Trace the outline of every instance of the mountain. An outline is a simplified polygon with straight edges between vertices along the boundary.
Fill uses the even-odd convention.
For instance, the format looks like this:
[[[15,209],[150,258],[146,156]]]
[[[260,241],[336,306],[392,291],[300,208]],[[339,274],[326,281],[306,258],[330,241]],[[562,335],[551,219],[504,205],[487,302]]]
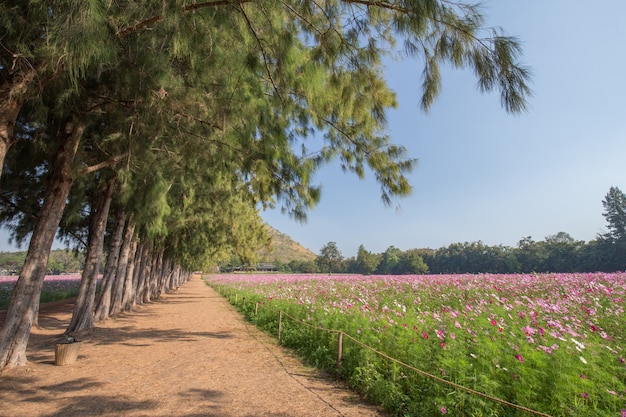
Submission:
[[[271,245],[273,250],[269,251],[264,249],[259,252],[259,259],[263,262],[272,262],[277,260],[285,264],[295,260],[300,261],[313,261],[318,256],[313,252],[306,248],[286,235],[266,224],[267,229],[272,241]]]

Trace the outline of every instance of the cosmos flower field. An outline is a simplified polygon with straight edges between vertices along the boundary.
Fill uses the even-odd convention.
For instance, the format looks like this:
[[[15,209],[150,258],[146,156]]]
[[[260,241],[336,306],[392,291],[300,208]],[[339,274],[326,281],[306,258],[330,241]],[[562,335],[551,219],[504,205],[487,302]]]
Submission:
[[[46,302],[65,299],[77,296],[79,288],[81,276],[80,274],[74,274],[72,275],[47,275],[44,280],[41,297],[41,302]],[[13,289],[18,278],[17,276],[0,276],[0,310],[7,308]]]
[[[279,310],[288,318],[281,321],[281,343],[296,350],[309,362],[329,371],[338,372],[352,387],[397,416],[564,416],[626,417],[626,313],[626,273],[570,274],[365,276],[355,275],[209,275],[206,282],[229,298],[248,319],[269,332],[277,333]],[[338,333],[318,329],[344,331],[342,365],[337,371]]]

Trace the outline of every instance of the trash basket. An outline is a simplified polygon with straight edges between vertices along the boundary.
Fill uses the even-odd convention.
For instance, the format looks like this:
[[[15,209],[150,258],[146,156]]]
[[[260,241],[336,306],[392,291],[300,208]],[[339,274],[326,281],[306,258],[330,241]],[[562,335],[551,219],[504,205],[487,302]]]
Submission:
[[[55,345],[55,365],[67,365],[72,363],[76,361],[81,347],[83,342],[78,341],[71,343],[59,343]]]

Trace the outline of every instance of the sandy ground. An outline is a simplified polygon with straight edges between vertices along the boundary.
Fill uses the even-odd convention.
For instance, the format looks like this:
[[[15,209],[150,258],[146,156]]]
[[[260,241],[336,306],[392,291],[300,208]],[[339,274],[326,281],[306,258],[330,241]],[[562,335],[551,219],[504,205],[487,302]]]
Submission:
[[[72,301],[44,304],[40,311],[39,327],[33,330],[28,349],[29,365],[4,372],[0,377],[0,417],[27,416],[63,417],[82,416],[224,416],[269,417],[385,416],[380,410],[367,404],[332,378],[305,366],[268,336],[246,322],[221,296],[205,285],[198,275],[176,292],[164,295],[157,301],[97,324],[95,330],[80,337],[84,340],[77,362],[63,366],[54,366],[54,342],[59,340],[71,317]]]

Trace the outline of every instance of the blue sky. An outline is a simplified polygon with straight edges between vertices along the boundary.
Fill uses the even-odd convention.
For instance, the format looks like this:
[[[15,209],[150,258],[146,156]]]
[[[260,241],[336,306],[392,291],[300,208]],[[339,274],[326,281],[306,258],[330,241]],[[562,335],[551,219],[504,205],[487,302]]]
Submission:
[[[625,2],[616,0],[590,4],[584,2],[527,0],[521,1],[502,0],[483,2],[488,26],[502,26],[507,33],[520,38],[524,51],[523,62],[533,69],[533,93],[527,114],[509,115],[501,108],[498,94],[479,94],[472,71],[446,71],[441,95],[426,115],[419,108],[420,62],[390,62],[386,71],[388,82],[398,95],[399,108],[390,114],[388,130],[393,142],[405,145],[411,156],[419,159],[418,168],[411,174],[412,196],[398,201],[400,208],[386,208],[379,199],[379,189],[371,174],[363,181],[334,167],[324,167],[316,179],[322,186],[321,203],[309,213],[307,224],[299,224],[277,210],[260,213],[266,222],[316,253],[329,241],[335,241],[344,256],[354,256],[361,243],[368,251],[383,252],[392,245],[404,250],[412,248],[438,248],[456,242],[481,241],[490,245],[516,246],[520,239],[527,236],[539,241],[562,230],[578,240],[588,241],[607,230],[601,202],[612,185],[626,192],[626,48]]]
[[[360,243],[373,252],[383,252],[392,245],[404,250],[412,248],[437,248],[457,242],[482,241],[487,244],[515,246],[526,235],[538,241],[563,230],[578,240],[590,241],[605,230],[602,200],[612,185],[626,192],[626,80],[623,74],[626,67],[626,27],[623,23],[626,5],[622,0],[608,0],[592,4],[560,0],[492,1],[483,2],[488,26],[500,26],[521,40],[524,51],[523,62],[532,68],[534,94],[526,114],[512,116],[502,110],[498,94],[482,95],[476,90],[476,81],[471,71],[445,71],[443,92],[427,115],[419,109],[421,63],[413,61],[390,62],[385,75],[398,96],[399,108],[389,115],[388,132],[395,143],[403,144],[420,163],[409,179],[414,188],[412,196],[398,201],[400,208],[384,207],[379,197],[379,188],[371,174],[363,181],[330,165],[322,169],[315,180],[323,186],[321,203],[309,213],[307,224],[301,224],[275,210],[260,213],[266,222],[316,253],[329,241],[335,241],[345,257],[354,256]],[[0,236],[0,250],[11,250],[4,232]]]

